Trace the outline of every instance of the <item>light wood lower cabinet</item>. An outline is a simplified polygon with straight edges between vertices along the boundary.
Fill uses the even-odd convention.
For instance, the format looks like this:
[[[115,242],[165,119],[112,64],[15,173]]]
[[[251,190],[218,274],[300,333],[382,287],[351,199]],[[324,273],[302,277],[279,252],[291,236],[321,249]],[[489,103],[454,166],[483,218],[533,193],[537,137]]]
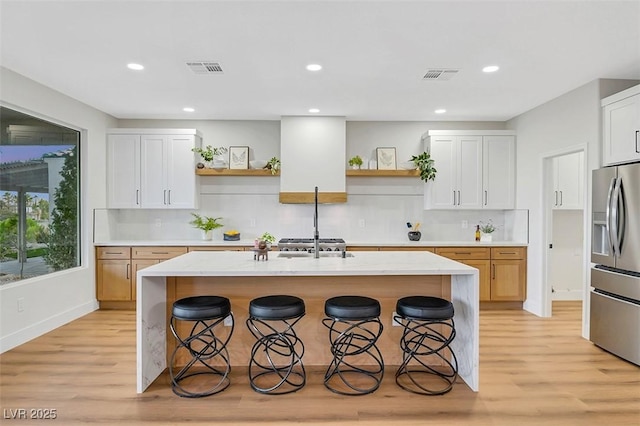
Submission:
[[[443,248],[437,248],[435,253],[479,269],[479,289],[481,302],[517,302],[520,307],[526,298],[526,247],[479,247],[475,248],[459,247],[447,247]]]
[[[188,252],[186,247],[172,247],[154,246],[152,247],[96,247],[96,275],[97,299],[100,303],[101,308],[135,309],[137,278],[137,271],[144,268]]]

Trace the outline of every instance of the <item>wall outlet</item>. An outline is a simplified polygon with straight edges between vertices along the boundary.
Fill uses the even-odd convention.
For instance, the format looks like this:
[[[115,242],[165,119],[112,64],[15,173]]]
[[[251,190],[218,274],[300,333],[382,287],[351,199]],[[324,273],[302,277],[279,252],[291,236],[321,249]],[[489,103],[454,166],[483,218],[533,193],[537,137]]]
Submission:
[[[468,227],[468,222],[467,220],[463,220],[461,224],[462,229],[467,229]]]
[[[160,218],[156,218],[155,221],[155,227],[160,228],[162,226],[162,222]]]
[[[251,218],[250,221],[250,225],[248,225],[252,228],[255,228],[256,226],[256,220],[255,218]]]
[[[395,320],[395,316],[398,314],[394,311],[392,314],[392,326],[401,326],[403,325],[399,322]]]
[[[359,219],[358,222],[358,226],[361,228],[365,228],[366,225],[365,220],[366,219]]]
[[[24,310],[24,297],[21,297],[17,299],[17,311],[19,312],[23,312]]]
[[[226,326],[229,327],[233,325],[233,319],[231,315],[230,315],[226,317],[225,318],[223,323],[225,327]]]

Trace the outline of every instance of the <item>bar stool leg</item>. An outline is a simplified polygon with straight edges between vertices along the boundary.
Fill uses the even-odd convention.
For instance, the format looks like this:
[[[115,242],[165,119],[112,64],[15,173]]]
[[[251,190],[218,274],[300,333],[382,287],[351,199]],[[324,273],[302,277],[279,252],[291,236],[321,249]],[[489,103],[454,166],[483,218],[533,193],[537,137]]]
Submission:
[[[224,321],[224,317],[209,321],[199,320],[195,321],[188,336],[184,338],[180,337],[177,331],[177,318],[171,317],[170,328],[178,343],[172,354],[169,366],[169,374],[172,384],[172,389],[175,394],[182,397],[195,398],[212,395],[221,392],[230,385],[229,375],[231,368],[227,345],[233,332],[233,315],[232,320],[232,326],[224,341],[214,334],[214,329]],[[197,391],[188,389],[181,384],[187,379],[199,375],[210,375],[219,376],[218,380],[209,388],[203,391]],[[186,351],[191,358],[179,371],[175,372],[175,362],[180,353],[184,353]]]

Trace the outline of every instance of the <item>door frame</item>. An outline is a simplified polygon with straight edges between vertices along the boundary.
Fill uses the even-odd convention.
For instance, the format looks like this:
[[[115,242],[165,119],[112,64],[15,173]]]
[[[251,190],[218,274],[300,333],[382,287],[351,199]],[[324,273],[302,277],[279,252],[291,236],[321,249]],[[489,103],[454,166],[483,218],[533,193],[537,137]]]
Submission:
[[[590,255],[590,227],[588,203],[590,199],[589,193],[588,176],[590,172],[588,166],[588,144],[584,143],[561,148],[557,150],[542,153],[542,174],[543,178],[542,189],[543,228],[542,263],[542,317],[552,317],[552,292],[550,278],[550,251],[549,246],[552,242],[553,233],[552,224],[553,207],[551,201],[551,197],[547,196],[553,189],[553,159],[562,156],[579,152],[583,152],[583,186],[585,193],[583,197],[583,290],[582,305],[583,327],[588,316],[589,286],[588,272]]]

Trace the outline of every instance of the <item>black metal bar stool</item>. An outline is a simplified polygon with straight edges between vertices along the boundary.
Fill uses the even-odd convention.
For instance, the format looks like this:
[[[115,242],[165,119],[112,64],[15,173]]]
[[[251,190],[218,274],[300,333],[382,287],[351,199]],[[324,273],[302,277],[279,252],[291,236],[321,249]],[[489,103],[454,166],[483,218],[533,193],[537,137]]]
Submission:
[[[456,335],[454,323],[454,308],[451,302],[441,298],[425,296],[409,296],[397,300],[395,321],[399,322],[403,327],[403,333],[400,342],[400,346],[403,352],[403,361],[396,373],[396,383],[402,388],[410,392],[427,395],[437,395],[444,394],[450,391],[457,378],[458,372],[458,365],[456,356],[450,346]]]
[[[325,374],[324,383],[327,388],[333,392],[344,395],[364,395],[374,392],[381,384],[384,372],[384,363],[382,355],[376,343],[382,332],[383,326],[379,318],[381,309],[380,304],[377,300],[362,296],[339,296],[328,299],[325,303],[325,313],[327,317],[323,319],[323,325],[329,329],[329,338],[333,359]]]
[[[249,306],[249,316],[246,323],[250,331],[256,339],[251,351],[251,356],[249,364],[249,377],[251,386],[255,391],[266,394],[285,394],[300,390],[306,384],[306,373],[302,360],[304,353],[304,344],[298,337],[294,329],[295,324],[305,315],[305,305],[303,300],[297,297],[288,295],[273,295],[253,299]]]
[[[169,370],[173,391],[177,396],[192,398],[208,396],[221,392],[228,387],[230,383],[229,374],[231,369],[227,345],[233,333],[233,318],[229,299],[217,296],[195,296],[177,300],[173,305],[170,328],[178,343],[172,355]],[[193,322],[189,336],[181,337],[177,330],[177,321],[188,321]],[[220,333],[222,338],[215,334],[215,330],[229,315],[231,319],[231,327]],[[183,356],[190,358],[184,366],[176,373],[174,365],[177,358]],[[209,381],[187,379],[200,375],[218,377],[211,386]]]

